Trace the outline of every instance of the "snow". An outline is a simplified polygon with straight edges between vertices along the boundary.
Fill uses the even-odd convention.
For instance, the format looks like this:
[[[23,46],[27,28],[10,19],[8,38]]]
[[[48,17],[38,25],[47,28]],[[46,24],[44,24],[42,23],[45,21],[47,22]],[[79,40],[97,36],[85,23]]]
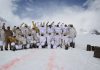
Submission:
[[[78,35],[76,39],[76,44],[77,48],[80,48],[85,50],[87,46],[87,44],[89,44],[93,46],[98,46],[99,48],[100,44],[100,35],[90,34],[80,34],[82,35]]]
[[[100,70],[100,59],[98,58],[93,57],[93,51],[86,51],[86,45],[88,44],[100,46],[99,41],[100,43],[100,36],[87,34],[85,35],[81,35],[77,36],[76,41],[76,48],[70,48],[67,50],[61,48],[53,49],[30,49],[20,50],[13,52],[15,51],[0,51],[0,70]]]

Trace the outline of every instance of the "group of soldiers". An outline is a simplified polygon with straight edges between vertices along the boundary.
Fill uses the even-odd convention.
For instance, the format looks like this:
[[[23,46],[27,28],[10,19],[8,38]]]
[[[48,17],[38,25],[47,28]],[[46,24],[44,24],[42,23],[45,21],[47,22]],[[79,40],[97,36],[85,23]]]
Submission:
[[[3,24],[0,28],[0,45],[1,51],[10,49],[11,50],[15,50],[13,51],[20,49],[35,48],[46,48],[50,49],[51,47],[51,49],[60,48],[68,49],[69,47],[73,47],[74,49],[75,45],[75,39],[77,32],[76,34],[76,30],[72,24],[66,25],[68,24],[61,23],[55,24],[54,22],[50,23],[49,22],[45,24],[46,23],[34,23],[34,21],[32,21],[32,27],[31,27],[24,23],[19,26],[20,27],[16,26],[14,26],[11,30],[10,26],[7,26],[7,28],[5,23],[3,23]]]

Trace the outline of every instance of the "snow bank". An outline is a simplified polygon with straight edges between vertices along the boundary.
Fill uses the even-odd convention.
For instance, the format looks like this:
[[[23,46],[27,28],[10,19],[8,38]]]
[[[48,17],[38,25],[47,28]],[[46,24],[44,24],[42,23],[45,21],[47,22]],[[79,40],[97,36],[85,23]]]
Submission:
[[[76,43],[76,48],[78,48],[86,50],[87,44],[89,44],[93,46],[100,46],[100,35],[90,34],[82,34],[84,35],[80,34],[82,35],[78,35],[75,40],[77,41],[75,41]]]

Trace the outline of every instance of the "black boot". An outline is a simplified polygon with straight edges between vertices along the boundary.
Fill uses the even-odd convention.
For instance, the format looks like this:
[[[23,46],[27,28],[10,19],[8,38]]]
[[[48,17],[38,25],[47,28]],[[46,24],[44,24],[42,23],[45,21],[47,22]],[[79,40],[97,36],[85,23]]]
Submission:
[[[36,48],[38,48],[38,47],[35,43]]]
[[[1,51],[3,51],[3,46],[0,46],[1,47]]]
[[[26,46],[28,45],[24,44],[23,47],[24,49],[28,49],[27,48]]]
[[[24,45],[24,49],[27,49],[26,45],[25,47]]]
[[[51,43],[51,49],[53,49],[53,45]]]
[[[10,46],[10,50],[12,50],[13,46]]]
[[[1,48],[1,51],[3,51],[3,48]]]
[[[70,46],[71,48],[73,43],[71,41]]]
[[[34,48],[32,46],[34,45],[30,44],[30,48]]]
[[[37,48],[37,45],[35,44],[30,44],[30,48]]]
[[[75,43],[73,42],[71,42],[70,45],[72,48],[75,48]]]
[[[48,46],[47,41],[45,42],[45,46]]]
[[[7,50],[9,49],[5,47],[5,50]]]
[[[34,46],[32,47],[37,48],[37,45],[35,44],[32,45]]]
[[[36,45],[38,44],[35,44],[36,48],[38,48],[40,47]]]
[[[73,48],[75,48],[75,43],[73,41]]]
[[[68,47],[70,46],[66,45],[65,46],[65,50],[68,50]]]
[[[43,45],[42,48],[45,48],[45,45]]]
[[[17,50],[15,46],[13,46],[12,51],[16,51]]]

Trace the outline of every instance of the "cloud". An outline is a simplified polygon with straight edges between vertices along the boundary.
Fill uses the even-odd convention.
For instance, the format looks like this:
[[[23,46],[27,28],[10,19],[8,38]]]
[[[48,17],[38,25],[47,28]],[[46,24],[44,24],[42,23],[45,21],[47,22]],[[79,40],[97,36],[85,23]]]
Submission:
[[[0,17],[2,17],[8,21],[6,24],[8,25],[12,25],[11,26],[15,24],[19,23],[20,20],[18,16],[14,15],[12,12],[12,0],[0,0]]]
[[[49,22],[55,21],[55,24],[59,22],[59,21],[63,23],[69,24],[73,24],[79,33],[81,30],[88,31],[93,29],[97,29],[100,30],[100,23],[99,25],[100,19],[100,1],[98,0],[87,0],[84,4],[80,3],[83,5],[79,6],[81,5],[69,5],[69,6],[64,4],[63,6],[63,4],[58,6],[59,5],[54,3],[54,5],[51,1],[50,6],[44,7],[48,4],[44,5],[43,5],[39,7],[36,5],[31,4],[26,2],[27,4],[27,5],[23,3],[22,7],[23,6],[25,6],[21,8],[20,6],[16,4],[13,2],[11,1],[13,0],[2,0],[2,1],[0,0],[0,16],[5,18],[6,20],[10,22],[11,25],[18,25],[23,22],[25,22],[29,24],[30,25],[32,20],[39,21],[51,21]],[[29,0],[29,1],[33,1],[31,0]],[[26,9],[21,9],[24,8]],[[26,0],[24,0],[26,1],[28,1]],[[20,16],[21,14],[21,18]],[[16,13],[17,12],[19,13]]]
[[[83,6],[81,4],[85,2],[87,0],[80,0],[82,1],[78,0],[77,1],[73,0],[41,0],[43,1],[39,0],[14,0],[13,3],[14,4],[16,8],[13,12],[18,15],[19,15],[20,18],[27,18],[25,17],[36,19],[40,19],[45,16],[50,16],[48,14],[52,15],[53,14],[54,14],[59,11],[61,12],[62,9],[63,11],[63,7],[67,6],[65,7],[77,5],[78,6]]]
[[[89,0],[85,3],[86,7],[87,5],[88,7],[85,12],[88,14],[86,16],[85,14],[86,20],[86,25],[89,26],[85,28],[89,29],[87,28],[92,29],[98,29],[100,32],[100,23],[99,25],[100,19],[100,12],[99,14],[100,10],[100,0]]]
[[[63,7],[63,9],[61,10],[57,10],[54,14],[50,16],[51,15],[47,16],[46,16],[42,19],[51,20],[60,21],[65,23],[68,24],[73,24],[76,28],[78,32],[81,32],[82,30],[86,31],[90,31],[91,30],[96,29],[100,31],[100,22],[99,24],[100,20],[100,12],[99,14],[100,10],[100,1],[98,0],[88,0],[84,5],[83,3],[83,7],[77,6],[69,6],[71,7],[67,6]],[[84,8],[84,6],[87,6],[87,8]]]
[[[18,26],[23,22],[27,22],[28,23],[29,21],[29,24],[32,20],[28,18],[22,18],[24,19],[19,18],[19,16],[14,14],[13,11],[13,10],[17,8],[13,7],[13,3],[11,2],[14,0],[0,0],[0,17],[4,18],[6,21],[7,19],[7,21],[6,25],[9,26],[9,25],[12,26],[17,25]],[[14,6],[15,6],[15,5],[14,4]],[[17,6],[16,5],[16,7],[17,7]]]

